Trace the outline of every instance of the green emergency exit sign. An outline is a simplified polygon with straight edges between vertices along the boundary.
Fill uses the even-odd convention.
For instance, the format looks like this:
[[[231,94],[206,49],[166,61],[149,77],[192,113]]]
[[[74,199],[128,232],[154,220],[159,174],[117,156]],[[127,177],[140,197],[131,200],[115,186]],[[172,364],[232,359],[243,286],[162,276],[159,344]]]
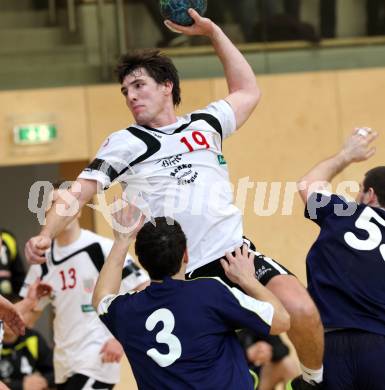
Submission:
[[[58,134],[56,125],[47,123],[36,123],[30,124],[18,125],[14,127],[14,143],[20,145],[32,145],[49,143],[57,139]]]

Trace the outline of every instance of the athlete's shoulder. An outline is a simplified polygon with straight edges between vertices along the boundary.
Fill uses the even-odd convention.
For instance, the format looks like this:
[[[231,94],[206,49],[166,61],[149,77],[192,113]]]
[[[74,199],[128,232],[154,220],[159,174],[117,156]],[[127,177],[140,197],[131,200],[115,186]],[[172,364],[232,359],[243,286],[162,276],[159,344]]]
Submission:
[[[136,138],[132,136],[132,132],[128,129],[137,128],[134,124],[126,128],[118,130],[109,134],[105,140],[104,141],[100,148],[100,150],[107,150],[111,148],[124,147],[125,144],[130,143]]]
[[[113,241],[113,240],[105,236],[100,235],[90,230],[86,229],[81,229],[81,233],[85,240],[102,243],[107,243],[111,245],[112,245]]]
[[[214,101],[204,108],[200,109],[188,114],[191,122],[202,120],[209,124],[216,132],[220,134],[222,138],[225,138],[235,131],[236,127],[236,122],[235,115],[234,111],[231,106],[227,101],[222,99],[223,100]]]
[[[230,288],[223,280],[218,277],[199,277],[195,279],[189,280],[185,280],[188,282],[188,286],[190,286],[190,288],[205,289],[212,289],[219,290],[228,289]]]
[[[100,235],[92,231],[85,229],[81,229],[82,246],[87,247],[85,246],[96,245],[100,245],[104,254],[107,255],[110,251],[112,247],[114,241],[107,237],[103,236]]]

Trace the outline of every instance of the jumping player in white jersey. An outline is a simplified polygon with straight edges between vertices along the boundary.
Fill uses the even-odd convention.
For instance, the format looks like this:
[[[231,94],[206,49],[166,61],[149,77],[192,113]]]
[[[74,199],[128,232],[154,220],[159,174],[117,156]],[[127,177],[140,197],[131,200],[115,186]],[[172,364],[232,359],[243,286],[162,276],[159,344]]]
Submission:
[[[52,287],[51,298],[42,300],[40,306],[32,313],[30,323],[37,320],[45,306],[49,303],[53,305],[55,316],[53,325],[55,346],[54,357],[55,382],[58,389],[69,390],[75,390],[96,388],[111,389],[119,380],[119,362],[123,354],[121,346],[102,323],[99,319],[91,304],[93,291],[100,271],[112,246],[112,241],[87,230],[81,229],[77,218],[52,242],[51,249],[49,253],[47,263],[40,265],[32,265],[29,270],[20,295],[25,296],[29,285],[39,277],[46,284]],[[148,275],[134,264],[131,258],[127,256],[122,273],[123,279],[121,287],[122,291],[127,292],[138,287],[149,280]],[[57,196],[58,191],[54,190],[54,200]]]
[[[234,207],[226,163],[222,155],[222,141],[243,125],[259,101],[260,93],[253,71],[245,59],[218,26],[209,19],[200,17],[193,9],[190,13],[195,22],[191,27],[183,27],[167,22],[170,27],[188,35],[204,35],[210,39],[215,51],[223,65],[229,92],[225,99],[212,103],[206,108],[180,117],[176,117],[175,108],[180,102],[180,91],[177,71],[169,58],[155,52],[123,57],[117,69],[122,92],[128,107],[135,119],[135,124],[112,134],[104,143],[93,162],[80,175],[68,195],[80,190],[78,201],[81,208],[97,191],[109,187],[113,181],[121,181],[127,192],[135,190],[141,193],[152,216],[170,216],[180,223],[187,236],[190,261],[187,271],[191,278],[204,275],[226,278],[218,260],[227,252],[243,245],[242,214]],[[303,379],[296,389],[316,388],[322,380],[323,330],[317,309],[303,286],[284,267],[256,252],[256,275],[283,303],[291,316],[291,327],[289,335],[296,348],[303,367]],[[49,248],[52,240],[72,218],[58,215],[56,207],[47,217],[47,222],[39,235],[30,239],[26,246],[26,255],[30,262],[45,262],[44,252]],[[62,198],[55,206],[63,207],[66,203]],[[137,188],[138,182],[144,182],[146,186]]]

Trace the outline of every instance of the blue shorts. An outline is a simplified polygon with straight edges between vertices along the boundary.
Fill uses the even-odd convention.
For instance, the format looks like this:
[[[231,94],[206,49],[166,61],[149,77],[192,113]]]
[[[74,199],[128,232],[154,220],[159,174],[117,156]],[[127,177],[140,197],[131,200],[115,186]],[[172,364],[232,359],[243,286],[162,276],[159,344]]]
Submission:
[[[385,336],[359,330],[347,329],[328,332],[325,335],[324,377],[325,389],[330,390],[385,390]]]

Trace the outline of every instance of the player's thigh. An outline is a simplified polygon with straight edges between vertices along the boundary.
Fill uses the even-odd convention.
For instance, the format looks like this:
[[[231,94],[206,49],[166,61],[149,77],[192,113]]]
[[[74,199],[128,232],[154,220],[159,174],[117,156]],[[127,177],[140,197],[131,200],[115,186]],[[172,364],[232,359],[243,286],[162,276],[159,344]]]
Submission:
[[[361,333],[358,340],[359,344],[356,348],[356,353],[357,361],[356,367],[358,368],[355,373],[357,382],[359,383],[359,389],[366,390],[385,390],[385,336],[369,333]]]
[[[337,331],[333,332],[325,333],[324,365],[324,384],[327,389],[332,390],[342,390],[349,389],[354,390],[354,360],[352,354],[350,343],[350,337],[342,331]]]
[[[56,385],[57,390],[89,390],[94,389],[105,390],[109,390],[113,389],[114,385],[105,383],[81,374],[75,374],[69,378],[66,382],[62,384]]]
[[[385,336],[377,335],[372,333],[355,330],[342,330],[326,333],[325,337],[324,374],[325,385],[327,389],[334,390],[344,390],[348,389],[357,390],[385,390],[385,371],[384,367],[385,345]]]
[[[292,316],[297,314],[303,317],[313,317],[318,312],[314,303],[305,287],[301,283],[294,275],[278,275],[271,279],[266,285],[267,288],[277,296],[284,306]]]
[[[254,244],[246,238],[244,238],[244,242],[249,248],[249,252],[254,254],[255,276],[263,285],[267,285],[270,281],[272,279],[280,275],[291,276],[296,279],[290,271],[275,260],[264,255],[256,250]],[[220,262],[220,258],[202,266],[186,275],[186,279],[195,279],[201,277],[219,277],[230,286],[236,286],[233,282],[228,279]]]

